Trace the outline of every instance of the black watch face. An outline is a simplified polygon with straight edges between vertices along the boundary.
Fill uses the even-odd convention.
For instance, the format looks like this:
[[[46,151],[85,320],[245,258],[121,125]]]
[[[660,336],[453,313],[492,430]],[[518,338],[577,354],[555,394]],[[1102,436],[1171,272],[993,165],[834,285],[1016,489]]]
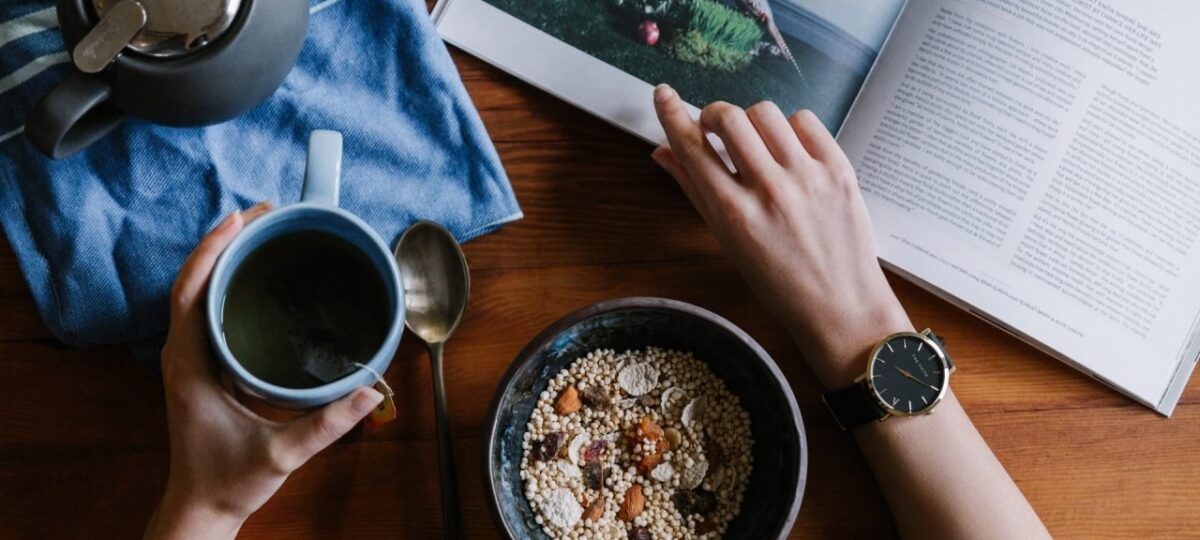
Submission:
[[[942,395],[948,378],[944,362],[935,349],[918,336],[902,335],[891,338],[878,349],[870,364],[871,386],[877,396],[892,412],[904,415],[922,413],[934,405]]]

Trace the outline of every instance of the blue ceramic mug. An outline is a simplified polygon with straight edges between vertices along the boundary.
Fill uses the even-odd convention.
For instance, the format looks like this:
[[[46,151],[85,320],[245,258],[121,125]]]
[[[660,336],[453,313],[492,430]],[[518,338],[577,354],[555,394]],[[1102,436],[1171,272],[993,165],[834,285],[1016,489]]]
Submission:
[[[400,274],[391,252],[375,231],[358,217],[337,207],[342,157],[342,138],[339,132],[319,130],[311,134],[301,201],[269,212],[246,226],[220,255],[211,276],[207,297],[207,320],[210,337],[219,363],[229,374],[239,389],[272,405],[292,409],[312,408],[337,400],[361,386],[371,385],[375,379],[374,373],[382,374],[390,364],[400,341],[404,326],[404,291]],[[390,320],[386,336],[376,352],[365,364],[369,369],[361,368],[328,383],[309,388],[284,387],[259,378],[237,360],[226,341],[222,324],[222,312],[232,279],[249,255],[269,241],[282,236],[305,232],[318,232],[335,236],[362,253],[378,273],[386,291]]]

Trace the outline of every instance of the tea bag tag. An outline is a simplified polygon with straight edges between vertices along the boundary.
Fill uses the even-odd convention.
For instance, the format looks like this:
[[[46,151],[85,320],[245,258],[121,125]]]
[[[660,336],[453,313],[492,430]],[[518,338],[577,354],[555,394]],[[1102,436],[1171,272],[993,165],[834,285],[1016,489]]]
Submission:
[[[373,410],[365,420],[366,425],[370,428],[374,428],[392,421],[397,417],[397,413],[394,401],[394,394],[392,390],[380,374],[373,369],[366,365],[361,363],[355,363],[354,366],[360,369],[364,369],[373,375],[376,381],[372,387],[381,393],[384,397],[377,407]]]

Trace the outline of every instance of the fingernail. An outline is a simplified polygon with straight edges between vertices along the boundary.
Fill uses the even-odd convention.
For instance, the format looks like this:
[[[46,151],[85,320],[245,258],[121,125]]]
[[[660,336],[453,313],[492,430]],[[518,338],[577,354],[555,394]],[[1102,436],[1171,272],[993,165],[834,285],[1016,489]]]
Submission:
[[[651,152],[651,156],[654,161],[659,165],[665,167],[664,161],[661,157],[662,148],[660,147]]]
[[[267,201],[263,201],[258,203],[249,209],[245,212],[246,214],[255,215],[266,212],[270,210],[272,206],[271,202]]]
[[[675,96],[675,92],[671,87],[666,84],[659,84],[654,91],[654,100],[659,103],[665,102]]]
[[[383,400],[383,396],[380,392],[368,387],[364,387],[356,394],[351,403],[352,407],[356,414],[365,415],[374,409]]]

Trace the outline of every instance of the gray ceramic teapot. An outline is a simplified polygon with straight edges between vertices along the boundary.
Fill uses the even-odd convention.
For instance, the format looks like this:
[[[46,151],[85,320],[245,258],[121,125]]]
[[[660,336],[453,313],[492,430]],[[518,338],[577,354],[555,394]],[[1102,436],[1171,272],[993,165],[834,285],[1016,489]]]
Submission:
[[[228,120],[264,101],[277,89],[296,62],[306,34],[309,10],[308,0],[58,0],[57,13],[64,38],[76,69],[46,94],[32,110],[26,124],[26,134],[37,149],[53,158],[67,157],[91,145],[115,128],[127,115],[170,126],[203,126]]]

